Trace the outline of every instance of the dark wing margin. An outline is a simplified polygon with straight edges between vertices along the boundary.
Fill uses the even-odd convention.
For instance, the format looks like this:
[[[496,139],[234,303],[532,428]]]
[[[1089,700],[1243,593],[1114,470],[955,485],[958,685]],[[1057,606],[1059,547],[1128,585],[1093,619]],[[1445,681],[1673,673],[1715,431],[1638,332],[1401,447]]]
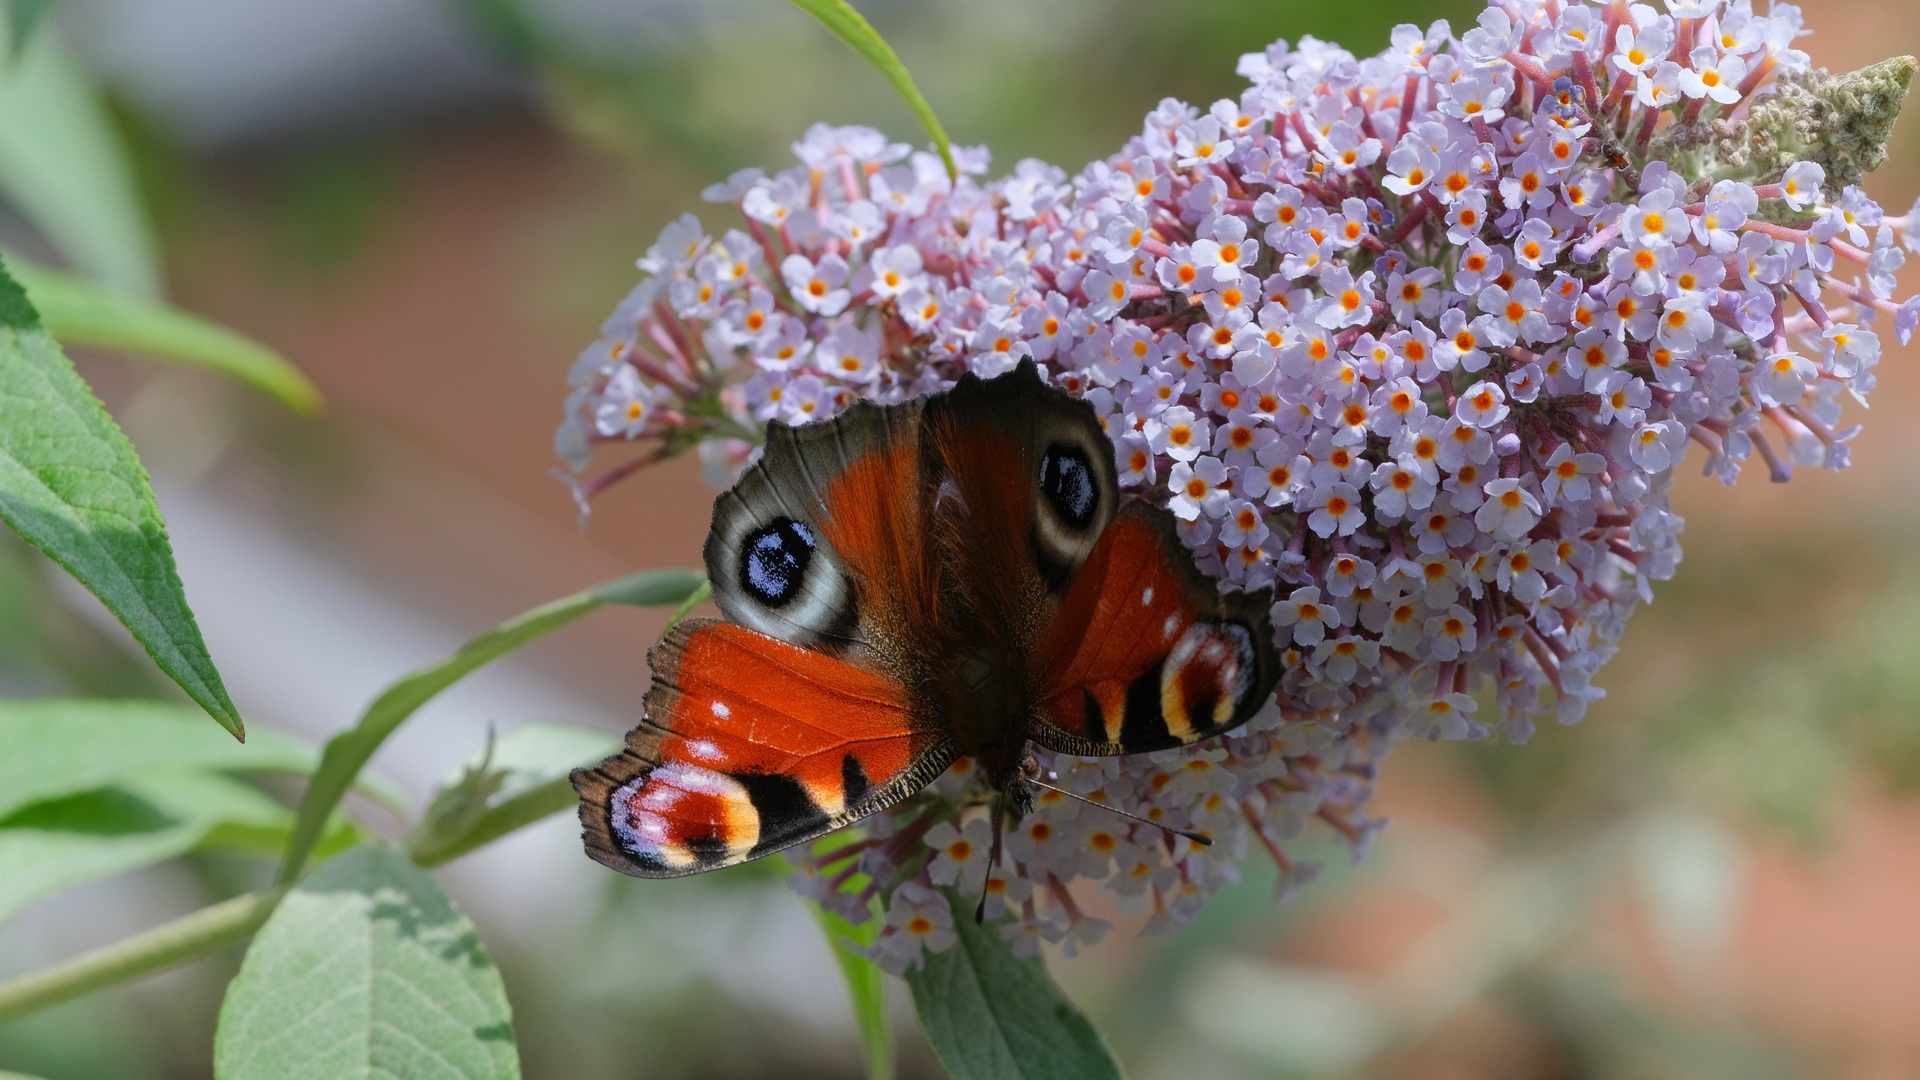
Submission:
[[[636,877],[675,877],[739,863],[807,841],[893,805],[941,774],[955,757],[946,736],[916,724],[904,694],[893,681],[825,654],[805,650],[728,623],[690,619],[674,628],[650,656],[655,673],[642,723],[629,733],[627,749],[596,766],[573,772],[586,850],[597,862]]]
[[[1102,534],[1070,588],[1045,637],[1041,661],[1045,679],[1030,737],[1052,751],[1087,756],[1127,754],[1182,746],[1229,731],[1250,719],[1272,695],[1281,673],[1270,620],[1270,591],[1221,593],[1178,538],[1171,513],[1137,500],[1128,502]]]

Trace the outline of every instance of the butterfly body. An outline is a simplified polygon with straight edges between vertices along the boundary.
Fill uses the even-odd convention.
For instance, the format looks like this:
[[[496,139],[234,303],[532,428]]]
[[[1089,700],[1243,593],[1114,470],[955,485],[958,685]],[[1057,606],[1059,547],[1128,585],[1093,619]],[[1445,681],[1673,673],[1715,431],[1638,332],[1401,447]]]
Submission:
[[[655,673],[644,716],[623,753],[575,774],[588,852],[604,864],[637,876],[673,876],[724,866],[801,842],[904,800],[962,756],[974,759],[1001,813],[1024,813],[1028,798],[1022,767],[1033,744],[1068,754],[1115,755],[1184,745],[1242,724],[1272,693],[1278,675],[1265,594],[1224,594],[1194,566],[1166,511],[1121,496],[1111,448],[1089,406],[1043,384],[1031,362],[990,381],[967,375],[952,391],[888,407],[859,402],[831,421],[793,427],[770,424],[764,456],[718,499],[704,557],[723,621],[687,620],[649,655]]]

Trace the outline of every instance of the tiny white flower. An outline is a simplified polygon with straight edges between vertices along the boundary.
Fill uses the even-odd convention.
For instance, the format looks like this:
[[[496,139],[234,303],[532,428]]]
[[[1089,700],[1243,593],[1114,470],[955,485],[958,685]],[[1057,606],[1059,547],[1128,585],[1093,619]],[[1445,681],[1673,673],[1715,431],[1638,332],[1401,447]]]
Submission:
[[[1783,176],[1780,186],[1783,200],[1795,211],[1804,210],[1818,203],[1821,197],[1821,187],[1825,180],[1824,169],[1817,163],[1810,161],[1800,161],[1788,167]]]
[[[1464,423],[1480,429],[1491,429],[1505,420],[1510,411],[1505,402],[1505,394],[1499,384],[1491,381],[1482,381],[1469,386],[1459,397],[1455,415]]]
[[[923,259],[915,246],[902,244],[878,249],[873,254],[868,265],[871,272],[871,289],[878,299],[892,299],[900,297],[923,282]]]
[[[1304,586],[1294,590],[1284,601],[1276,604],[1273,616],[1275,624],[1284,629],[1290,627],[1293,640],[1304,646],[1316,646],[1325,636],[1327,629],[1341,626],[1342,620],[1336,607],[1322,600],[1320,589],[1314,586]]]
[[[655,394],[631,365],[621,364],[609,380],[595,409],[595,430],[603,436],[633,438],[644,430],[654,408]]]
[[[843,286],[848,276],[847,264],[839,255],[825,254],[817,263],[800,254],[792,254],[783,259],[781,270],[788,290],[798,304],[806,310],[827,316],[837,315],[845,308],[851,297],[851,292]]]
[[[1486,500],[1474,514],[1474,524],[1479,530],[1500,540],[1512,541],[1521,537],[1531,530],[1541,515],[1541,507],[1537,499],[1523,487],[1518,479],[1504,478],[1490,481],[1484,485]]]

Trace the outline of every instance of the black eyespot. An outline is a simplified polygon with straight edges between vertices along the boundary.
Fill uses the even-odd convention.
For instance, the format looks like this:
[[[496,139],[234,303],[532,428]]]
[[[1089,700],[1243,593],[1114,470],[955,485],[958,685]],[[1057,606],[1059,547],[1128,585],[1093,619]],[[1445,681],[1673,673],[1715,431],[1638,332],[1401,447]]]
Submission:
[[[754,597],[769,607],[781,607],[798,593],[815,546],[814,536],[806,526],[789,518],[779,517],[749,534],[742,550],[740,580]]]
[[[1040,471],[1040,486],[1049,503],[1067,525],[1077,530],[1087,528],[1095,519],[1099,506],[1099,496],[1091,463],[1082,448],[1056,443],[1048,448],[1042,459]]]

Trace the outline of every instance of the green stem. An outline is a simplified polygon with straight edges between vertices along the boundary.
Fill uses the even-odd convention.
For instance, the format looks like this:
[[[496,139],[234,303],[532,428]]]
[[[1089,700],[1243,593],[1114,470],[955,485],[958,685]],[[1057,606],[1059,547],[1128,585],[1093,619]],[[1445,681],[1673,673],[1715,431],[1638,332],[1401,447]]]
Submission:
[[[113,985],[165,970],[247,937],[260,928],[297,877],[320,839],[330,815],[374,751],[406,718],[442,690],[479,667],[608,603],[653,607],[677,603],[676,621],[711,593],[705,579],[694,571],[658,570],[630,575],[532,610],[467,643],[458,653],[391,686],[371,705],[356,726],[330,741],[306,792],[273,889],[223,901],[126,940],[0,984],[0,1023]],[[559,778],[518,794],[485,811],[461,835],[418,846],[409,854],[421,867],[435,867],[574,804],[569,778]]]
[[[543,606],[464,646],[453,662],[439,663],[389,688],[369,708],[356,727],[330,740],[299,808],[295,832],[283,858],[276,881],[287,885],[298,877],[319,838],[322,827],[361,769],[390,735],[422,705],[464,675],[518,646],[525,640],[545,633],[600,607],[602,600],[583,594]]]
[[[284,885],[268,891],[243,895],[205,908],[144,933],[0,984],[0,1023],[106,988],[167,970],[254,934],[289,889]],[[420,866],[434,868],[576,804],[569,779],[561,778],[525,791],[484,812],[460,837],[410,851],[410,857]]]
[[[700,585],[674,613],[670,618],[665,629],[670,630],[681,621],[696,607],[701,603],[711,598],[712,592],[710,581],[703,580]]]
[[[522,792],[484,811],[464,833],[452,838],[439,838],[410,848],[409,855],[416,864],[429,868],[442,865],[519,829],[552,815],[575,807],[578,798],[568,777],[561,777]]]
[[[42,970],[0,984],[0,1023],[117,984],[164,971],[224,946],[247,938],[263,925],[286,891],[284,887],[237,897],[210,906],[146,932]]]
[[[918,89],[908,70],[890,46],[859,13],[844,0],[791,0],[795,5],[810,14],[869,62],[894,88],[928,133],[944,163],[951,180],[958,182],[959,174],[951,152],[950,140],[932,108]]]
[[[355,727],[330,740],[298,808],[294,832],[279,869],[276,884],[289,884],[298,878],[322,833],[327,820],[365,764],[399,725],[435,696],[476,669],[609,603],[655,606],[683,603],[705,583],[703,576],[691,571],[659,570],[630,575],[531,610],[466,643],[453,656],[394,683],[371,704]]]

